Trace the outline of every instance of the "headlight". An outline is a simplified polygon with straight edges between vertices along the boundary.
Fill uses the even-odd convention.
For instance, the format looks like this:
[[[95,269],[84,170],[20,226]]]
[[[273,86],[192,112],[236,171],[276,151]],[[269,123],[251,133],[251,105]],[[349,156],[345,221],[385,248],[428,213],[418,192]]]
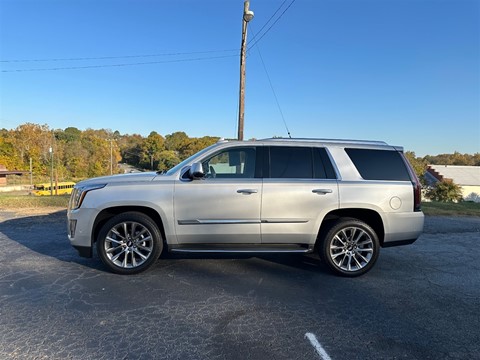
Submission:
[[[91,185],[87,185],[83,186],[75,187],[71,195],[68,208],[71,210],[79,208],[81,205],[87,192],[98,189],[100,189],[106,186],[106,184],[95,184]]]

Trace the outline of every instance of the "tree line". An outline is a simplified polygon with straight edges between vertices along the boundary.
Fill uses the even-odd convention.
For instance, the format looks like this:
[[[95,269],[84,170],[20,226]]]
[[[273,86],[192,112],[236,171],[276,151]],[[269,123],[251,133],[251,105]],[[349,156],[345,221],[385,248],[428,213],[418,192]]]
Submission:
[[[5,165],[7,169],[29,171],[31,161],[32,171],[36,179],[48,178],[53,164],[55,175],[59,180],[76,180],[115,173],[121,172],[116,165],[120,162],[126,163],[137,168],[148,170],[166,170],[198,151],[218,141],[218,137],[207,136],[199,138],[189,137],[185,132],[177,132],[163,136],[153,131],[146,137],[137,134],[129,135],[123,135],[118,132],[105,129],[96,130],[88,129],[83,131],[73,127],[68,127],[64,129],[52,129],[47,125],[42,125],[31,123],[25,123],[12,130],[0,129],[0,164]]]
[[[207,136],[198,138],[190,137],[184,132],[176,132],[163,136],[153,130],[147,137],[136,134],[121,134],[117,131],[107,129],[93,130],[95,129],[80,130],[74,127],[68,127],[64,129],[52,129],[47,125],[42,125],[31,123],[25,123],[12,130],[0,129],[0,163],[6,166],[10,170],[20,170],[29,171],[31,158],[33,173],[38,177],[49,177],[52,163],[52,158],[56,175],[61,180],[74,180],[110,174],[111,166],[114,174],[120,172],[116,165],[120,162],[129,164],[137,168],[148,170],[167,170],[186,158],[204,148],[218,141],[218,137]],[[417,157],[414,152],[409,151],[405,152],[419,177],[423,177],[428,164],[480,166],[480,153],[471,154],[462,154],[458,152],[451,154],[428,155],[423,157]]]

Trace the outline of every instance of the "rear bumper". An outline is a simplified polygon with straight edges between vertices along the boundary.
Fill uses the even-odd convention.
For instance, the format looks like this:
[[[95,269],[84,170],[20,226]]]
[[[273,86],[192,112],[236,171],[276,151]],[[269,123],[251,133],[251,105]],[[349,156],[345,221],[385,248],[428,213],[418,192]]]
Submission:
[[[382,246],[387,247],[411,244],[418,239],[418,237],[422,234],[424,225],[424,214],[421,212],[413,212],[411,213],[389,213],[385,221],[385,237]]]

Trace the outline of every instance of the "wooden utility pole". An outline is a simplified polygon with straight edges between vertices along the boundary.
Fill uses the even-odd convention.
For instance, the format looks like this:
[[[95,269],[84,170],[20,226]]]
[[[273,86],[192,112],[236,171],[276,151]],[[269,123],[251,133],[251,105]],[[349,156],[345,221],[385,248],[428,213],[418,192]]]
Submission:
[[[253,19],[254,14],[253,11],[249,10],[249,2],[248,0],[244,2],[244,9],[242,23],[242,40],[241,44],[240,65],[240,79],[239,102],[239,107],[238,130],[238,140],[242,141],[244,138],[244,130],[245,92],[245,84],[246,68],[245,64],[246,60],[246,56],[247,30],[247,25],[250,20]]]

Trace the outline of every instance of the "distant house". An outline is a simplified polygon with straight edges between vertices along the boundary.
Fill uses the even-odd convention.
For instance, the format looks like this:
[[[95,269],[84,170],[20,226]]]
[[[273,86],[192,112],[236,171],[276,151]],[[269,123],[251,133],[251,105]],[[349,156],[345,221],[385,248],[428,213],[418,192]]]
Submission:
[[[471,201],[480,202],[480,166],[466,166],[444,165],[428,165],[426,174],[425,175],[425,179],[428,184],[434,184],[439,181],[449,180],[462,187],[463,199]]]
[[[31,172],[25,171],[8,171],[5,166],[5,165],[0,164],[0,186],[7,186],[7,180],[6,176],[9,175],[21,175],[28,174]]]

